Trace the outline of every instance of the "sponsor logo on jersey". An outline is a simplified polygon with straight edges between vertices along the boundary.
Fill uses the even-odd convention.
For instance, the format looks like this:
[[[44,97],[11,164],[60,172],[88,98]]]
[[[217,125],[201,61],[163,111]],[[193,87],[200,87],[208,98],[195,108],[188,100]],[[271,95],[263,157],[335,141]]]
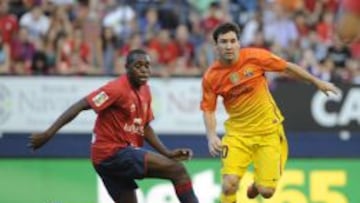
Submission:
[[[254,74],[254,72],[252,68],[246,68],[243,73],[244,77],[248,78],[249,77],[253,76]]]
[[[96,107],[98,107],[104,104],[109,98],[109,96],[103,91],[101,91],[101,92],[97,94],[97,95],[92,98],[92,100],[94,103]]]
[[[230,74],[230,81],[234,84],[238,84],[240,80],[239,76],[237,72],[234,72]]]

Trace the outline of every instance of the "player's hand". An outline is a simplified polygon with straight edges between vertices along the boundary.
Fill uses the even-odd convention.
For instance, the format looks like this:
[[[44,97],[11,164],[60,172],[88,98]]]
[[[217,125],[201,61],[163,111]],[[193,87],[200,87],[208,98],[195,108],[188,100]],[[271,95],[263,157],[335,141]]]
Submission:
[[[220,154],[219,153],[222,151],[222,146],[220,138],[217,136],[212,136],[208,138],[208,145],[209,151],[212,156],[216,156]]]
[[[32,149],[35,150],[41,147],[51,139],[51,135],[45,132],[41,133],[34,133],[29,137],[29,141],[27,146]]]
[[[332,83],[320,80],[319,80],[316,85],[319,90],[323,92],[328,96],[329,96],[329,92],[331,92],[335,94],[339,94],[340,93],[340,89],[337,87]]]
[[[169,152],[167,156],[172,159],[178,161],[190,160],[191,159],[193,155],[193,151],[190,149],[186,148],[183,148],[179,149],[175,149]]]

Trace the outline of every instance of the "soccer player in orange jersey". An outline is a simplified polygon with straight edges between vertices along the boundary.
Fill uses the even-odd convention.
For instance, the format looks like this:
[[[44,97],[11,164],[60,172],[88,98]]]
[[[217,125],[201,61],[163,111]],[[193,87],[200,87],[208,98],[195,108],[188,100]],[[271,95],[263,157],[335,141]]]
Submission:
[[[265,199],[273,196],[277,184],[287,159],[287,142],[282,126],[283,116],[271,96],[264,73],[268,71],[286,72],[314,85],[326,94],[330,92],[337,93],[339,89],[332,84],[321,80],[313,76],[297,65],[286,61],[263,49],[251,48],[240,49],[239,38],[239,29],[234,23],[224,23],[215,29],[213,37],[219,58],[209,68],[203,76],[202,87],[203,94],[201,103],[207,136],[210,155],[217,156],[221,151],[222,167],[221,171],[222,177],[222,186],[221,203],[235,203],[239,183],[247,168],[252,161],[254,165],[254,182],[248,189],[248,198],[254,198],[260,193]],[[229,117],[225,123],[225,134],[221,141],[216,132],[216,119],[215,112],[218,96],[222,96],[224,105]]]

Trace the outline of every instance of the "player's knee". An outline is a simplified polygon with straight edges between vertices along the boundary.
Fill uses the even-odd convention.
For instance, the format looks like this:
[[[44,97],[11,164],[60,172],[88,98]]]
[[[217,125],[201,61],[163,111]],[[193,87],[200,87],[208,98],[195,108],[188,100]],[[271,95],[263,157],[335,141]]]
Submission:
[[[228,176],[223,178],[222,190],[225,195],[230,195],[235,194],[238,189],[239,182],[239,178],[235,176]]]
[[[175,164],[173,166],[173,173],[180,175],[186,174],[186,170],[185,168],[181,163],[175,162]]]
[[[173,177],[176,179],[189,179],[189,177],[185,168],[181,163],[177,162],[175,162],[171,168],[170,167]]]
[[[266,199],[267,199],[271,198],[274,194],[275,192],[275,188],[271,188],[261,187],[262,186],[258,187],[258,190],[262,197]]]

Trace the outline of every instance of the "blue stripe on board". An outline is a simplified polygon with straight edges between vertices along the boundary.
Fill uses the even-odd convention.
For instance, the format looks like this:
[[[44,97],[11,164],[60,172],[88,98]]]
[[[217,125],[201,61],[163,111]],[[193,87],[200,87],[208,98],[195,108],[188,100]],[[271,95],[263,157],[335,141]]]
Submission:
[[[41,149],[34,153],[26,146],[27,144],[29,133],[4,133],[0,138],[0,157],[4,158],[9,157],[66,157],[70,158],[73,157],[89,157],[90,151],[89,147],[91,138],[91,134],[59,134],[51,140]],[[360,132],[352,133],[349,137],[347,135],[340,137],[338,133],[315,133],[317,132],[291,133],[287,132],[290,149],[290,157],[296,157],[301,158],[306,157],[329,158],[360,158]],[[209,157],[205,135],[161,135],[160,137],[165,144],[170,148],[181,147],[188,147],[193,149],[195,157]]]

